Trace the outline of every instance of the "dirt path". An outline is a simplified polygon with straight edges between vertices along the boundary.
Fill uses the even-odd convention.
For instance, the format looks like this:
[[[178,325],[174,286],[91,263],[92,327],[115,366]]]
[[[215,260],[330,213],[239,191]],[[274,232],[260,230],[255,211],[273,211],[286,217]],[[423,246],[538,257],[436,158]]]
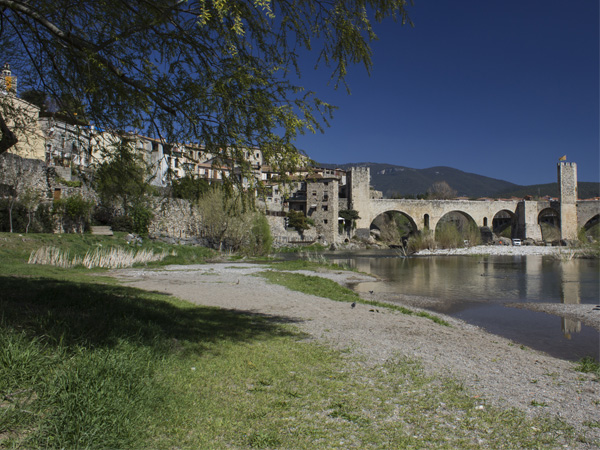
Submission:
[[[348,304],[291,291],[277,285],[268,284],[263,278],[251,275],[266,268],[257,265],[240,263],[221,263],[193,266],[171,266],[161,270],[131,269],[116,271],[113,275],[132,286],[171,294],[197,304],[270,315],[285,321],[294,322],[304,332],[337,348],[347,348],[366,357],[368,363],[376,364],[401,355],[420,359],[429,373],[451,375],[461,380],[471,392],[498,406],[515,407],[531,415],[559,417],[585,434],[588,440],[600,441],[600,384],[590,375],[573,371],[573,364],[515,344],[508,340],[485,332],[478,328],[448,317],[443,318],[453,325],[447,328],[425,318],[410,316],[382,308],[378,311],[366,305],[358,304],[354,309]],[[317,274],[334,280],[341,284],[373,280],[370,276],[348,272],[322,272]],[[582,444],[580,448],[599,448],[594,445]],[[591,427],[585,424],[597,424]]]

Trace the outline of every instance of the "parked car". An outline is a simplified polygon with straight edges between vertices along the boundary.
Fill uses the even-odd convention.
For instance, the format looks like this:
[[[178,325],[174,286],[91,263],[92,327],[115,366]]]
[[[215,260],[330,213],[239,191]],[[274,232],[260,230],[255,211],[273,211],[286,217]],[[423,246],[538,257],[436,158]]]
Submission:
[[[521,240],[522,239],[512,239],[512,245],[515,246],[520,246],[522,245]]]

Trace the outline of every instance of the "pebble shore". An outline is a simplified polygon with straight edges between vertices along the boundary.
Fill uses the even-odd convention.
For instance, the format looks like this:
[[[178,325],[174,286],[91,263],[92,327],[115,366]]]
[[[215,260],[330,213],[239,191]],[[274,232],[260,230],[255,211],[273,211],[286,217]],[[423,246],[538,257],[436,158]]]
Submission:
[[[414,254],[420,256],[447,255],[555,255],[559,256],[562,253],[568,253],[573,251],[566,247],[540,246],[483,245],[469,247],[448,249],[422,250]]]
[[[294,325],[313,339],[361,356],[367,364],[380,365],[402,356],[419,360],[428,374],[457,378],[471,394],[481,399],[481,407],[488,405],[519,409],[528,415],[557,418],[574,427],[583,439],[565,448],[597,449],[600,441],[600,410],[597,403],[600,396],[600,385],[593,375],[574,371],[574,364],[525,347],[447,316],[441,316],[452,326],[446,327],[425,318],[361,304],[352,307],[348,304],[289,290],[281,286],[267,283],[264,279],[253,275],[270,267],[240,262],[229,262],[191,266],[171,266],[159,269],[124,269],[111,273],[127,285],[173,295],[199,305],[212,306],[268,317],[275,321]],[[331,279],[343,285],[377,280],[365,274],[334,270],[307,273]]]

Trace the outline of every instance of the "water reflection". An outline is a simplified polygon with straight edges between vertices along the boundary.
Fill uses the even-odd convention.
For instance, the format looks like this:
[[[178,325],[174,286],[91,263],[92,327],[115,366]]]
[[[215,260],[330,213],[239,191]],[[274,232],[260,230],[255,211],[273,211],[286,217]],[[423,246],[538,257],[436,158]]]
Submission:
[[[591,354],[598,355],[599,332],[575,320],[502,306],[507,303],[526,303],[530,302],[596,305],[599,297],[599,266],[597,260],[574,260],[565,262],[542,256],[448,256],[400,258],[391,253],[329,255],[335,262],[345,264],[364,272],[375,274],[386,281],[378,283],[361,283],[354,288],[365,293],[372,290],[385,293],[389,298],[400,293],[418,306],[457,317],[530,346],[564,358],[574,359]]]
[[[574,261],[566,261],[561,264],[561,299],[563,304],[581,304],[581,287],[578,267]],[[577,333],[581,332],[581,321],[570,319],[562,317],[562,330],[566,339],[571,339],[573,333]]]

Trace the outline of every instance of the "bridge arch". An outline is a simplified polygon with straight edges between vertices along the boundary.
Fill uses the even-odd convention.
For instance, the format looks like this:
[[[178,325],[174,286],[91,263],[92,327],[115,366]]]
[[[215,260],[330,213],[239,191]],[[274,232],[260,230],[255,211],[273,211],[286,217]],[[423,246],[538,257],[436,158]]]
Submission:
[[[452,210],[441,216],[435,227],[435,239],[443,246],[462,246],[464,241],[468,241],[472,246],[481,242],[481,234],[477,223],[473,217],[464,211],[458,210]]]
[[[418,227],[415,221],[410,215],[403,211],[395,209],[382,212],[375,217],[371,222],[369,227],[370,233],[374,234],[381,240],[391,244],[401,244],[411,235],[418,231]]]
[[[515,213],[507,209],[499,210],[493,217],[492,222],[492,231],[495,235],[509,237],[513,237],[517,227],[517,217]],[[483,226],[487,226],[485,222]]]
[[[541,229],[542,237],[543,241],[553,241],[560,240],[561,235],[560,231],[561,227],[560,212],[550,206],[541,210],[538,215],[538,223]]]
[[[600,239],[600,214],[597,214],[591,218],[586,222],[582,228],[586,235],[591,237],[596,240]]]

